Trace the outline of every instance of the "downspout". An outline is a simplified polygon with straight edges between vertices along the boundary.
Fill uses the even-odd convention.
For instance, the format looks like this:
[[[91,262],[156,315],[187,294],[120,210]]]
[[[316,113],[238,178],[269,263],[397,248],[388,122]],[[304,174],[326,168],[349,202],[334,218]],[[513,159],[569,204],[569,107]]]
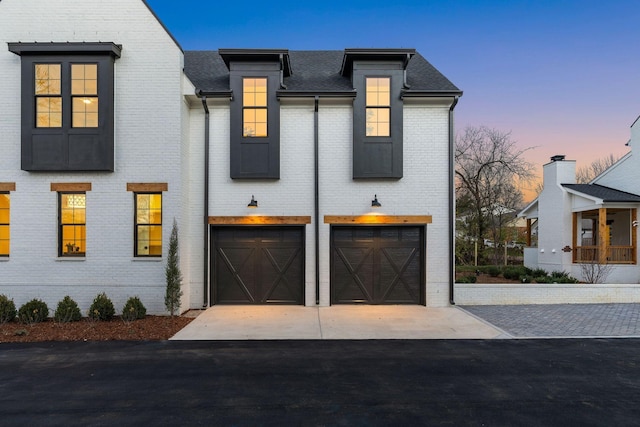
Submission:
[[[319,228],[319,159],[319,96],[314,96],[314,179],[315,191],[314,212],[315,234],[315,287],[316,305],[319,305],[320,301],[319,294],[320,289],[319,266],[319,237],[320,233]]]
[[[201,95],[201,100],[205,114],[204,143],[204,206],[204,237],[203,242],[204,246],[203,271],[203,308],[207,308],[209,304],[208,294],[209,290],[209,229],[208,219],[209,213],[208,209],[209,199],[209,148],[210,132],[209,128],[210,124],[210,114],[207,103],[207,99],[205,95]]]
[[[455,145],[454,136],[453,111],[459,100],[459,96],[455,96],[449,111],[449,182],[449,227],[450,231],[449,236],[449,259],[449,299],[451,305],[455,305],[454,294],[455,272],[455,242],[454,238],[455,230],[455,184],[454,179],[455,169],[454,158],[455,154],[454,149]]]

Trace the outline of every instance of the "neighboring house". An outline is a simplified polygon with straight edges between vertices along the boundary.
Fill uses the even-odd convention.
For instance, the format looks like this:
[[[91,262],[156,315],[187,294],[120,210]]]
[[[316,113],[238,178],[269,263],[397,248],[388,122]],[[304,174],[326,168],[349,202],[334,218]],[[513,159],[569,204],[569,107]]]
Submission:
[[[607,281],[611,283],[638,283],[639,278],[637,237],[638,211],[640,204],[640,156],[634,154],[635,145],[640,144],[640,120],[636,120],[631,127],[630,151],[616,163],[588,184],[576,184],[576,161],[565,160],[565,156],[555,156],[543,168],[543,190],[538,198],[528,205],[519,215],[526,218],[530,236],[532,227],[537,226],[538,247],[531,246],[531,240],[525,250],[525,265],[532,268],[540,267],[548,271],[565,271],[582,280],[583,265],[608,264],[612,266]]]
[[[230,49],[184,52],[143,0],[88,1],[84,0],[4,0],[0,2],[0,40],[8,49],[0,54],[0,130],[0,291],[21,304],[32,298],[41,298],[51,306],[68,294],[85,310],[99,292],[106,292],[118,308],[131,296],[139,296],[151,313],[164,313],[165,263],[173,219],[179,224],[181,270],[183,274],[183,310],[218,304],[289,304],[326,306],[339,303],[448,305],[453,297],[453,110],[462,92],[412,49],[346,49],[342,51],[291,51],[284,49]]]

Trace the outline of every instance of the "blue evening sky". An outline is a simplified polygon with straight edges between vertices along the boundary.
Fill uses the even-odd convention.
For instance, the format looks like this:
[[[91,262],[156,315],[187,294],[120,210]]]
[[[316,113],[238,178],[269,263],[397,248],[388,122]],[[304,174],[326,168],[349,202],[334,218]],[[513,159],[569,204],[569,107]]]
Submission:
[[[456,111],[456,128],[483,125],[510,132],[521,147],[537,147],[526,156],[538,166],[555,154],[563,154],[583,165],[612,153],[618,156],[625,153],[630,126],[640,113],[640,0],[505,0],[479,1],[469,0],[311,1],[263,1],[146,0],[185,50],[214,50],[220,48],[287,48],[291,50],[326,50],[350,47],[414,47],[428,60],[464,92]]]

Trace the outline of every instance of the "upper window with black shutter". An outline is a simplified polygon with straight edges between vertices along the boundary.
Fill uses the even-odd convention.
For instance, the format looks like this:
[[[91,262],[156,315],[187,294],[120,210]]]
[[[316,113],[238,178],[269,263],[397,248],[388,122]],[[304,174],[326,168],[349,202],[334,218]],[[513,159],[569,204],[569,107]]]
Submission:
[[[283,77],[291,75],[288,50],[236,49],[220,49],[219,53],[229,70],[230,85],[233,95],[230,107],[230,176],[234,179],[280,179],[280,112],[277,91],[282,88]]]
[[[22,81],[21,85],[22,99],[22,139],[22,169],[29,171],[114,171],[114,60],[120,57],[121,46],[111,43],[9,43],[9,50],[22,58]]]
[[[415,49],[346,49],[341,72],[342,76],[349,76],[357,93],[353,108],[353,179],[372,178],[389,178],[398,179],[403,177],[403,104],[401,95],[405,85],[405,71],[411,56],[415,53]]]

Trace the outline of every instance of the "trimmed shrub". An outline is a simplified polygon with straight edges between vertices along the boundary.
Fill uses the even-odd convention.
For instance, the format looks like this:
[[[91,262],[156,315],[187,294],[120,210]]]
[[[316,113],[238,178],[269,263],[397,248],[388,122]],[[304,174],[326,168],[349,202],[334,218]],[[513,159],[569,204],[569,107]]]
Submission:
[[[521,280],[522,283],[530,283],[532,282],[532,278],[528,275],[524,275],[526,276],[522,276],[520,280]]]
[[[551,277],[544,275],[546,276],[539,276],[534,278],[534,282],[542,284],[547,283],[553,283],[553,279]]]
[[[506,279],[513,280],[521,280],[522,277],[527,276],[530,272],[530,270],[523,266],[516,266],[512,267],[508,267],[503,270],[503,275]]]
[[[88,315],[91,319],[96,320],[110,320],[115,314],[115,310],[112,301],[107,297],[105,293],[99,293],[96,297],[90,307]]]
[[[25,324],[29,324],[38,323],[43,321],[47,319],[49,314],[49,310],[47,305],[44,301],[37,299],[33,299],[23,305],[22,305],[18,311],[18,317],[20,322]]]
[[[529,274],[534,277],[542,277],[547,276],[547,272],[543,269],[539,268],[535,268],[537,269],[532,270]]]
[[[465,275],[467,276],[462,276],[456,279],[456,283],[476,283],[476,276],[472,275]]]
[[[551,273],[551,282],[554,283],[578,283],[578,280],[572,277],[567,273],[563,271],[555,271]]]
[[[15,303],[10,299],[6,296],[0,293],[0,325],[14,320],[16,316],[17,312],[16,310]]]
[[[131,321],[139,319],[143,319],[146,315],[146,309],[138,297],[130,297],[124,305],[122,315],[122,319],[126,321]]]
[[[55,321],[62,323],[73,322],[81,320],[82,317],[81,312],[76,302],[69,296],[65,296],[58,304],[54,314]]]
[[[487,272],[491,277],[495,277],[499,276],[501,272],[500,268],[499,268],[495,266],[491,266],[487,268]]]

